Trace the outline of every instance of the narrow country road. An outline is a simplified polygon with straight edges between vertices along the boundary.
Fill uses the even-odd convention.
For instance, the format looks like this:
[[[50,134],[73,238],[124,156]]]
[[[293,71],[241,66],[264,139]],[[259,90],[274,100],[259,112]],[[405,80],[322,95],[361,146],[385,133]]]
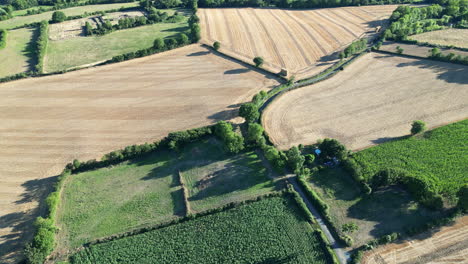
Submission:
[[[327,226],[319,213],[315,208],[301,189],[296,176],[292,176],[288,178],[289,183],[291,183],[295,191],[299,194],[318,223],[331,245],[338,259],[341,264],[345,264],[350,260],[350,256],[344,249],[340,247],[339,243],[335,240]]]

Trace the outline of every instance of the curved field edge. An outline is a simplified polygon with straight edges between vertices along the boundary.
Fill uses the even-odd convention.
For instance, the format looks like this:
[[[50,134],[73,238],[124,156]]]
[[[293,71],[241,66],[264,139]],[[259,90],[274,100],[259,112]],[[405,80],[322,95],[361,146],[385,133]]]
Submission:
[[[252,203],[240,206],[230,210],[196,218],[192,220],[141,234],[87,247],[70,258],[70,263],[111,263],[117,261],[129,263],[139,262],[152,263],[255,263],[269,261],[295,261],[295,263],[327,263],[327,256],[321,245],[322,241],[319,233],[314,231],[304,216],[299,213],[300,210],[291,198],[281,197],[271,197]]]
[[[468,119],[460,122],[437,128],[420,135],[385,143],[380,145],[363,150],[354,154],[353,158],[361,168],[361,174],[365,181],[371,181],[373,176],[380,171],[387,169],[396,169],[403,170],[424,181],[432,191],[439,193],[453,201],[457,193],[462,186],[468,183],[468,176],[467,172],[468,156]]]

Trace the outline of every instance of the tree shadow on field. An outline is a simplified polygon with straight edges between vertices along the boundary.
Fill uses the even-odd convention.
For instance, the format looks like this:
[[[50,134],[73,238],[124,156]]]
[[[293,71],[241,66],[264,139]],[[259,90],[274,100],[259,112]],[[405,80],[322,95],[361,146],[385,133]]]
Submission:
[[[181,27],[170,28],[162,30],[160,31],[162,32],[183,32],[189,28],[187,27],[183,27],[183,26]]]
[[[31,240],[34,234],[35,229],[33,224],[37,216],[44,216],[46,212],[45,203],[45,199],[52,190],[53,184],[57,181],[57,176],[47,178],[31,180],[21,184],[26,189],[21,195],[21,199],[14,202],[17,204],[22,204],[37,201],[39,205],[26,211],[19,211],[0,216],[0,229],[11,229],[10,234],[4,235],[0,237],[0,240],[3,240],[0,245],[0,263],[19,262],[23,257],[22,252],[25,244]]]
[[[185,55],[189,57],[198,56],[204,56],[210,54],[210,52],[208,51],[201,51],[199,52],[195,52],[187,55]]]
[[[378,20],[374,20],[363,23],[367,26],[365,27],[371,28],[375,28],[379,26],[383,27],[385,24],[389,22],[389,19],[382,19]]]
[[[224,74],[229,75],[236,75],[244,73],[246,73],[250,72],[250,69],[244,68],[245,69],[240,68],[242,69],[237,69],[229,70],[225,71]]]
[[[220,112],[208,116],[208,118],[216,122],[223,120],[227,120],[237,116],[238,110],[237,108],[233,109],[220,111]]]
[[[371,140],[371,142],[375,144],[379,144],[391,141],[398,140],[406,139],[412,136],[408,135],[404,135],[406,136],[392,137],[383,137]]]
[[[29,42],[27,44],[24,50],[22,50],[22,53],[28,58],[26,62],[27,62],[29,71],[33,71],[34,67],[37,63],[37,59],[35,51],[37,40],[39,36],[39,27],[35,28],[29,28],[27,29],[31,29],[33,33],[31,38]]]

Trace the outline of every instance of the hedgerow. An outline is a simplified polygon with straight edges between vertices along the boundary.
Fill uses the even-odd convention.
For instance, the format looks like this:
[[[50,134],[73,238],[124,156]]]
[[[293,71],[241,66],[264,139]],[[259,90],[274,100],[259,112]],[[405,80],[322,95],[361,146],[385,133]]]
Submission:
[[[6,45],[7,31],[3,29],[1,29],[0,32],[0,49],[6,48],[5,47]]]
[[[35,67],[35,71],[39,73],[43,73],[43,69],[44,57],[46,52],[48,40],[48,21],[42,21],[39,25],[39,34],[38,38],[36,42],[36,46],[35,51],[37,63]]]
[[[90,246],[71,256],[70,262],[82,264],[87,263],[249,263],[255,263],[271,261],[291,261],[295,263],[330,263],[330,256],[323,250],[322,237],[313,230],[299,210],[293,199],[285,197],[273,197],[252,203],[248,203],[225,211],[196,218],[177,224],[144,233]]]
[[[468,183],[468,178],[466,174],[466,166],[468,149],[465,143],[468,142],[468,120],[466,120],[429,131],[421,135],[382,144],[356,153],[352,158],[359,171],[355,172],[357,178],[362,179],[375,188],[395,183],[401,183],[406,186],[416,199],[430,206],[440,207],[442,197],[455,204],[457,200],[457,193],[461,187]]]

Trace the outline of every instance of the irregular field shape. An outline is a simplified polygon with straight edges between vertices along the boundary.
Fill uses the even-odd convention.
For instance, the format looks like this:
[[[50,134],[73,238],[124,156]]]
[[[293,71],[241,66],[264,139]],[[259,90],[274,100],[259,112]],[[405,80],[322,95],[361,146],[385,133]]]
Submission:
[[[385,263],[389,264],[410,263],[425,263],[429,264],[458,263],[465,263],[468,259],[468,216],[464,216],[456,220],[454,224],[443,227],[435,233],[426,232],[413,238],[412,240],[406,240],[402,242],[389,244],[378,248],[365,254],[362,261],[363,264],[376,264]]]
[[[20,73],[28,71],[30,66],[31,54],[28,50],[31,43],[33,39],[35,28],[22,28],[24,29],[12,30],[7,32],[7,39],[5,48],[0,50],[0,78],[3,77]]]
[[[449,29],[433,31],[415,35],[409,37],[409,39],[416,40],[420,42],[426,42],[439,45],[453,46],[463,48],[468,48],[468,29],[460,29],[453,28]]]
[[[313,230],[292,198],[273,197],[222,212],[198,218],[185,222],[145,233],[93,246],[77,253],[71,260],[71,264],[78,263],[108,263],[117,258],[123,263],[219,263],[269,263],[273,262],[310,263],[330,263],[326,252],[323,248],[320,235]]]
[[[183,48],[130,61],[53,76],[34,78],[0,84],[0,146],[0,184],[2,188],[0,195],[0,220],[5,221],[0,230],[0,255],[5,258],[22,234],[28,238],[30,234],[20,232],[32,227],[31,223],[22,225],[33,218],[37,211],[37,199],[43,186],[50,186],[50,180],[44,178],[59,174],[66,163],[75,158],[82,160],[101,157],[105,153],[129,145],[157,140],[174,131],[203,126],[236,116],[238,104],[250,100],[255,93],[277,84],[276,80],[247,69],[238,64],[212,54],[208,50],[197,45],[192,45]]]
[[[311,144],[322,138],[336,138],[350,149],[355,150],[360,149],[408,134],[413,120],[424,120],[430,128],[465,119],[468,115],[468,67],[455,64],[370,53],[363,56],[332,78],[316,84],[288,92],[278,98],[267,107],[263,114],[262,122],[272,142],[280,148],[285,149],[298,144]]]
[[[391,52],[396,53],[396,47],[401,46],[399,47],[403,49],[403,54],[404,54],[421,57],[426,58],[431,54],[432,47],[415,45],[416,44],[410,44],[400,43],[389,41],[385,41],[379,50]],[[456,49],[454,49],[440,48],[441,53],[445,55],[450,54],[448,53],[453,53],[456,55],[464,56],[468,56],[468,51],[464,51]]]
[[[290,75],[294,75],[300,79],[317,73],[332,65],[338,58],[337,54],[328,56],[342,49],[358,38],[372,35],[378,25],[382,25],[397,6],[393,5],[379,6],[347,7],[305,10],[291,10],[260,8],[249,8],[199,9],[198,13],[202,27],[201,33],[203,42],[210,45],[215,41],[219,41],[221,45],[221,51],[250,63],[254,57],[261,56],[265,59],[264,68],[278,73],[283,68],[287,69]]]
[[[120,3],[110,4],[92,5],[73,7],[60,10],[68,16],[72,16],[81,15],[86,12],[90,13],[92,12],[110,10],[114,9],[118,9],[122,7],[138,7],[137,1],[132,3]],[[0,29],[9,29],[13,28],[27,24],[39,22],[45,20],[50,20],[54,11],[50,11],[39,14],[26,16],[18,16],[8,20],[0,21]]]

